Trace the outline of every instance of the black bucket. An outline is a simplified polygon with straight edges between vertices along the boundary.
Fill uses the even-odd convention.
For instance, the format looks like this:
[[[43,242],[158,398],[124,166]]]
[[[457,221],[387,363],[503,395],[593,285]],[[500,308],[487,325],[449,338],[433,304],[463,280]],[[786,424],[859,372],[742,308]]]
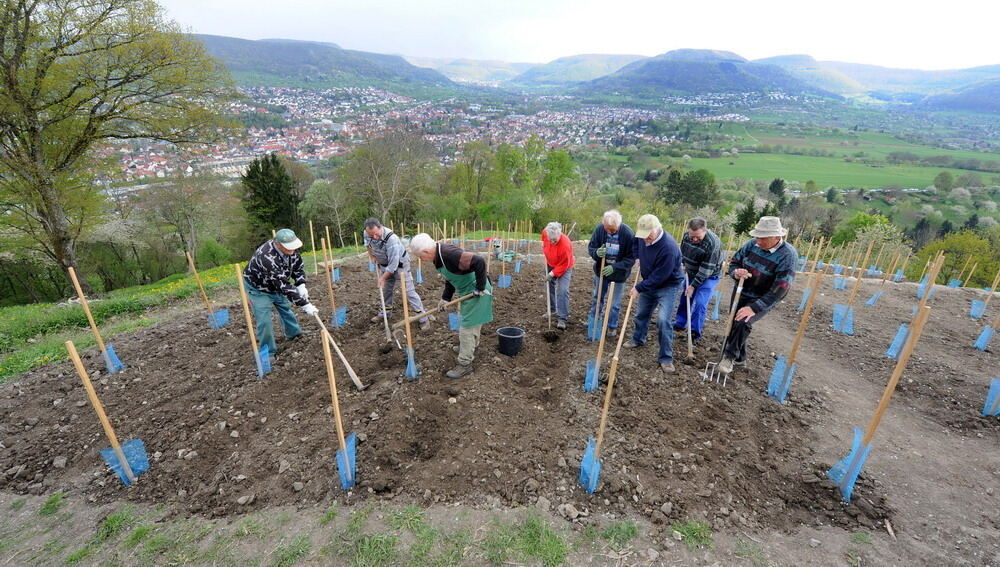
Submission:
[[[499,351],[508,356],[514,356],[518,354],[523,346],[524,330],[516,327],[502,327],[497,330],[499,341]]]

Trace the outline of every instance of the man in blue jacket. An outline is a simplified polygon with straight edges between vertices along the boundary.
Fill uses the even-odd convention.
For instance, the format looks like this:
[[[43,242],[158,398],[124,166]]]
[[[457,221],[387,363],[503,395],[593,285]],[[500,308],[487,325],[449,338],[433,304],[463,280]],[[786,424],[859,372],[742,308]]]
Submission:
[[[645,343],[649,328],[649,322],[654,308],[658,307],[657,326],[659,337],[658,360],[663,374],[675,374],[672,352],[673,333],[672,320],[676,302],[684,282],[680,250],[675,240],[663,230],[660,222],[656,216],[648,214],[639,218],[635,235],[636,253],[642,279],[630,292],[632,297],[638,297],[638,306],[635,318],[635,330],[631,341],[623,346],[636,349]]]
[[[622,222],[622,215],[616,210],[609,210],[604,213],[601,224],[596,225],[588,246],[589,253],[594,262],[594,279],[590,314],[598,321],[603,316],[610,283],[615,282],[608,325],[608,336],[613,337],[617,335],[621,305],[621,298],[635,261],[634,233],[630,227]],[[601,305],[596,305],[599,286],[601,286]],[[601,258],[605,260],[601,269]]]

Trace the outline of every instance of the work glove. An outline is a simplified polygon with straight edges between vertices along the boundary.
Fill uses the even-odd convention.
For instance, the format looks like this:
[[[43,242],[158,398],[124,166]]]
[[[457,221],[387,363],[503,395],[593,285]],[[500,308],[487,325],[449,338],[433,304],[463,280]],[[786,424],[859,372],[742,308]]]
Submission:
[[[547,279],[550,281],[552,281],[556,279],[556,276],[555,276],[553,271],[549,271],[547,274]]]
[[[440,299],[438,303],[438,309],[444,311],[449,302],[450,301],[448,301],[444,299]]]
[[[605,257],[607,250],[605,245],[600,246],[596,251],[596,255],[601,258]]]
[[[320,310],[310,303],[305,304],[307,305],[302,306],[302,310],[309,316],[314,316],[318,314]]]
[[[474,296],[479,297],[486,295],[492,295],[490,291],[488,290],[476,290],[473,292]]]
[[[614,270],[613,266],[605,266],[601,272],[602,276],[607,277],[611,275],[614,271]]]
[[[308,301],[309,297],[308,291],[304,283],[299,285],[295,287],[299,295],[304,299]]]

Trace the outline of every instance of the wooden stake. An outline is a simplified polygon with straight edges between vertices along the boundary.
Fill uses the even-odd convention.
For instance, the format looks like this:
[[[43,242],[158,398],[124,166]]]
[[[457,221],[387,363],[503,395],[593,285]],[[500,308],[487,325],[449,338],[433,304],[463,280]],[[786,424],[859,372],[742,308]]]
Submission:
[[[327,372],[338,441],[340,449],[344,454],[346,461],[350,461],[347,451],[343,423],[339,403],[333,360],[330,348],[330,343],[332,339],[325,328],[321,328],[324,357]],[[353,481],[349,465],[343,472],[348,481]]]
[[[883,288],[885,284],[890,276],[895,270],[899,259],[900,251],[897,249],[893,255],[891,261],[890,267],[884,272],[882,280],[880,285],[880,289]]]
[[[860,289],[860,285],[862,281],[863,272],[859,270],[856,274],[856,279],[848,300],[847,305],[848,309],[852,307],[855,300]],[[866,264],[874,244],[873,240],[868,246],[861,264]]]
[[[90,309],[86,298],[83,292],[75,271],[74,267],[69,267],[68,271],[82,307],[84,310],[90,326],[99,347],[103,355],[107,358],[107,350]]]
[[[971,255],[967,257],[966,261],[963,265],[962,269],[959,271],[957,279],[961,280],[964,279],[963,277],[965,270],[968,266],[971,260],[972,260],[972,256]]]
[[[624,328],[624,324],[619,333],[615,351],[612,358],[602,411],[595,446],[595,460],[599,459],[600,454],[603,442],[603,438],[606,425],[619,362],[619,357],[622,347],[625,335]],[[634,301],[634,296],[629,293],[629,300],[623,321],[628,321],[630,316]],[[638,283],[639,275],[639,271],[636,267],[636,273],[633,282],[633,287]]]
[[[332,249],[332,239],[330,235],[329,227],[328,225],[324,225],[325,232],[326,236],[326,240],[329,244],[329,245]]]
[[[319,271],[316,246],[315,245],[315,239],[314,234],[313,221],[311,220],[309,221],[310,235],[310,239],[311,245],[314,261],[314,275],[319,276]]]
[[[871,419],[865,430],[865,434],[862,442],[862,446],[870,444],[897,385],[897,384],[920,337],[924,326],[929,316],[931,308],[925,306],[921,306],[916,316],[908,339]]]
[[[108,438],[122,468],[130,482],[134,483],[136,478],[126,458],[115,433],[107,417],[103,406],[94,388],[72,341],[65,341],[65,346],[82,381],[91,404],[98,416],[105,433]]]
[[[254,325],[254,321],[251,312],[243,278],[241,266],[238,264],[235,265],[236,275],[240,291],[242,304],[249,337],[252,348],[253,356],[257,359],[260,355]]]
[[[413,345],[411,327],[409,320],[408,297],[406,286],[407,285],[406,278],[407,274],[405,273],[400,277],[401,283],[401,293],[403,301],[404,315],[405,324],[404,324],[406,335],[408,351],[409,353],[413,353]]]
[[[190,252],[186,252],[186,255],[189,266],[196,280],[202,298],[209,316],[211,318],[214,311],[214,308],[208,297],[197,270],[192,256]]]
[[[967,287],[968,283],[971,279],[975,272],[978,267],[978,262],[974,263],[968,274],[962,281],[961,287]]]
[[[357,235],[357,232],[354,232],[352,231],[354,242],[355,249],[359,247],[359,243]]]
[[[325,238],[321,238],[321,244],[325,268],[324,268],[326,284],[330,305],[331,312],[335,318],[337,309],[335,301],[335,297],[332,284],[332,278],[333,270],[332,265],[333,263],[331,258],[328,254],[327,242]]]
[[[788,360],[788,367],[791,368],[795,363],[800,345],[809,321],[812,308],[816,297],[819,291],[821,282],[824,274],[820,273],[814,273],[811,277],[809,290],[811,290],[805,307],[802,314],[798,330],[792,346]]]
[[[984,314],[985,312],[985,308],[988,307],[989,303],[993,297],[997,287],[1000,282],[1000,271],[999,269],[996,275],[991,286],[990,292],[985,301],[984,308]]]

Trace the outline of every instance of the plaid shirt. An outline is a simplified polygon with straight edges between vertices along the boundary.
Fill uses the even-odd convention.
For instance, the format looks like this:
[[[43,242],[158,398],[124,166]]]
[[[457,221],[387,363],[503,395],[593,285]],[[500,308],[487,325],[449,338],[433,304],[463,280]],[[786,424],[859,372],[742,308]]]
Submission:
[[[713,277],[719,277],[721,273],[721,239],[713,232],[707,229],[704,238],[698,243],[692,242],[688,232],[684,233],[681,246],[683,263],[689,279],[689,285],[697,288],[706,280]]]
[[[756,314],[769,310],[779,303],[787,293],[795,277],[795,269],[798,259],[797,251],[786,241],[782,240],[773,252],[757,246],[756,241],[752,239],[735,252],[728,269],[730,276],[738,268],[746,269],[751,273],[751,277],[745,281],[742,296],[751,301],[747,304]]]
[[[282,294],[294,304],[301,307],[307,304],[308,300],[300,296],[295,286],[306,283],[304,264],[300,254],[297,250],[291,255],[284,254],[275,247],[273,240],[268,240],[257,249],[243,272],[243,276],[248,284],[261,292],[273,294]]]

